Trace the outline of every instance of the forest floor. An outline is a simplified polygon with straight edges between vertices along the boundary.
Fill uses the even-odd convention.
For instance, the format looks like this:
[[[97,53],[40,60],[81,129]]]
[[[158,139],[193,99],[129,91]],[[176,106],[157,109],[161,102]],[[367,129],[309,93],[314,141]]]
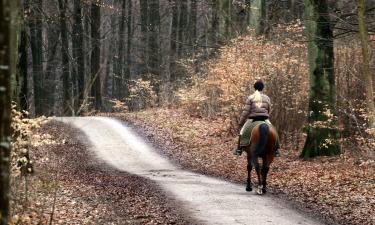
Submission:
[[[190,220],[177,210],[172,201],[169,201],[164,192],[155,185],[152,181],[112,169],[97,162],[87,149],[87,144],[80,141],[85,139],[79,131],[62,123],[51,121],[32,132],[39,136],[47,134],[54,144],[42,144],[30,150],[31,157],[34,161],[35,173],[27,178],[26,183],[24,178],[20,177],[12,179],[12,220],[11,224],[192,224]],[[50,223],[53,210],[53,223]]]
[[[269,182],[270,194],[286,199],[304,210],[317,213],[331,223],[346,224],[375,224],[375,176],[375,162],[350,155],[349,151],[337,157],[319,157],[308,161],[298,158],[299,151],[290,149],[293,143],[283,143],[282,150],[282,157],[276,158],[270,169]],[[169,109],[153,109],[136,113],[110,114],[104,115],[118,118],[131,124],[135,130],[154,143],[162,153],[184,168],[201,173],[243,184],[245,190],[246,170],[246,160],[244,156],[238,157],[232,155],[232,150],[237,142],[236,138],[228,134],[225,121],[220,119],[212,119],[193,117],[188,115],[181,110]]]

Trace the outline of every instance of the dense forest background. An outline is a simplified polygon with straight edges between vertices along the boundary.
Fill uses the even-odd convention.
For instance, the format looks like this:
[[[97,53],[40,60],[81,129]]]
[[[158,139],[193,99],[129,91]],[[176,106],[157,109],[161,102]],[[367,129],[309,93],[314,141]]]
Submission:
[[[266,80],[268,87],[266,91],[274,103],[272,119],[282,134],[288,137],[303,130],[308,134],[305,149],[327,149],[306,156],[336,154],[340,152],[338,144],[330,140],[338,140],[340,135],[347,136],[354,133],[363,136],[371,133],[375,124],[373,88],[373,54],[375,10],[375,1],[313,1],[291,0],[280,1],[244,0],[182,1],[144,0],[136,1],[128,0],[98,1],[60,0],[56,1],[24,0],[22,6],[22,23],[18,24],[21,31],[19,35],[17,72],[13,77],[13,98],[21,109],[29,111],[32,116],[49,115],[79,115],[96,112],[133,111],[160,106],[185,107],[191,112],[210,117],[219,116],[236,120],[253,81],[257,79]],[[225,46],[235,46],[235,52],[225,52]],[[236,122],[231,121],[231,130],[237,130]]]
[[[19,62],[15,88],[22,108],[30,111],[31,115],[76,115],[93,108],[106,111],[111,111],[110,98],[126,102],[131,109],[140,109],[150,105],[155,99],[143,89],[151,88],[156,97],[156,104],[171,104],[173,92],[179,85],[186,85],[187,72],[186,65],[193,65],[196,72],[204,73],[205,69],[202,63],[216,53],[219,47],[234,37],[244,34],[249,26],[269,32],[275,24],[289,22],[302,17],[304,9],[303,2],[298,0],[280,1],[234,1],[227,0],[209,1],[188,0],[186,1],[140,0],[87,1],[71,0],[47,1],[39,0],[34,1],[27,0],[23,2],[23,19],[19,50]]]

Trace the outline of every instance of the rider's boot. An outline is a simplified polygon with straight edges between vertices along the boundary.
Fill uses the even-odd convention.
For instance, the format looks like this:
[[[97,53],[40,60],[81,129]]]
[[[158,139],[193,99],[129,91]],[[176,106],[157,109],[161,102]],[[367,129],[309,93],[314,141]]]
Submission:
[[[241,147],[240,142],[241,136],[239,135],[238,145],[237,148],[234,149],[233,154],[239,156],[241,155],[243,151],[243,147]]]
[[[280,145],[278,141],[277,140],[276,146],[275,155],[276,157],[280,157],[281,156],[280,149]]]

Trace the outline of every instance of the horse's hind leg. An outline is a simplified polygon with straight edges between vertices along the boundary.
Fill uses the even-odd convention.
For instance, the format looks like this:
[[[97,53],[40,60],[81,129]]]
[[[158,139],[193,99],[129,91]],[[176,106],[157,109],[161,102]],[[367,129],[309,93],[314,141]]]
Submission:
[[[265,162],[264,165],[263,164],[261,172],[262,174],[262,192],[265,193],[267,192],[267,175],[269,171],[269,167]]]
[[[247,182],[246,191],[250,192],[251,191],[252,191],[251,175],[252,168],[251,159],[251,158],[249,154],[248,153],[247,160],[248,158],[247,162],[248,160],[247,169],[248,173]]]
[[[255,166],[256,171],[258,179],[258,188],[257,193],[261,195],[262,193],[263,195],[263,186],[261,173],[261,169],[259,164],[258,161],[256,161]]]

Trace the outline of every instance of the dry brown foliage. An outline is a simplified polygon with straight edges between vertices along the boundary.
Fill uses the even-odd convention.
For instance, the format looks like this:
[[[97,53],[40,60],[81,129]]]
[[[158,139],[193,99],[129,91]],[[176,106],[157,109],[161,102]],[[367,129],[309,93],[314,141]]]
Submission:
[[[253,92],[252,84],[259,79],[264,80],[266,85],[265,93],[270,96],[272,102],[271,121],[276,125],[283,140],[301,138],[303,129],[306,125],[308,112],[308,97],[309,83],[307,49],[307,44],[304,34],[304,28],[298,20],[295,24],[281,25],[274,29],[270,35],[271,40],[267,40],[263,37],[256,37],[249,35],[236,38],[227,46],[221,47],[219,56],[207,63],[208,70],[206,74],[196,75],[192,72],[192,85],[179,91],[180,105],[188,114],[200,117],[219,117],[226,118],[231,124],[229,131],[234,134],[238,131],[237,120],[247,97]],[[349,38],[335,41],[335,66],[337,97],[337,114],[339,121],[338,127],[343,134],[342,142],[346,145],[361,139],[358,143],[362,153],[369,156],[375,156],[375,141],[373,137],[374,130],[367,129],[366,120],[366,109],[364,99],[363,83],[361,79],[361,51],[359,43],[354,36]]]

